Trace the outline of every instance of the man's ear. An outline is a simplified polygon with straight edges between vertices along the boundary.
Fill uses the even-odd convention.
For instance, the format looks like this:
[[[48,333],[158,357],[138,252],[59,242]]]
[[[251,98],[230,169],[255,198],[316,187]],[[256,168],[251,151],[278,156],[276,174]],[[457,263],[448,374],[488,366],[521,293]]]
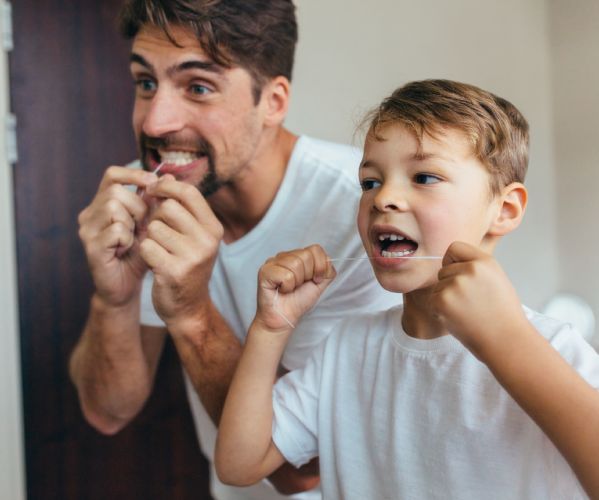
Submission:
[[[519,226],[522,220],[526,207],[528,199],[528,194],[524,185],[518,182],[514,182],[503,188],[500,194],[497,198],[498,210],[489,230],[488,234],[492,236],[502,236],[508,234]]]
[[[285,76],[277,76],[265,84],[262,90],[262,94],[261,99],[263,100],[262,105],[264,106],[265,118],[265,126],[274,127],[282,124],[288,112],[290,93],[290,82]]]

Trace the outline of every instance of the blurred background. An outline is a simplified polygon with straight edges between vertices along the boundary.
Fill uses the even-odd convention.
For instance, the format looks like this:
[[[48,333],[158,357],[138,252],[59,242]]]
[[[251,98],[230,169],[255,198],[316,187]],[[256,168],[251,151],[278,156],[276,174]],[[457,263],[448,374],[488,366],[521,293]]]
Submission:
[[[90,200],[107,165],[124,163],[136,157],[130,122],[133,88],[128,72],[128,43],[119,38],[114,20],[122,0],[19,0],[11,3],[0,0],[0,15],[5,50],[0,57],[0,129],[9,112],[16,117],[16,143],[0,130],[0,337],[0,499],[208,499],[205,463],[200,456],[181,384],[180,369],[171,346],[162,359],[155,392],[137,422],[112,438],[97,435],[83,420],[67,372],[67,359],[86,318],[91,285],[77,234],[76,215]],[[532,135],[528,183],[530,202],[523,226],[502,242],[497,255],[527,305],[542,311],[557,294],[574,295],[583,315],[599,314],[599,234],[596,221],[599,211],[599,107],[599,2],[595,0],[422,0],[413,3],[406,0],[297,0],[300,30],[288,127],[294,132],[360,145],[354,129],[364,113],[398,86],[414,79],[447,78],[475,84],[512,101],[529,119]],[[597,335],[589,322],[588,340],[597,347]],[[12,19],[12,38],[5,34]]]

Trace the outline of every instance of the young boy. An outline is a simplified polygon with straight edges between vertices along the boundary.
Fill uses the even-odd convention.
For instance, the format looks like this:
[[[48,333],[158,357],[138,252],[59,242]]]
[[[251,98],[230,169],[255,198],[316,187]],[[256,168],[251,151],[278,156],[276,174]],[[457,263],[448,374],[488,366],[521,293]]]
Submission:
[[[216,453],[217,472],[223,481],[239,485],[250,484],[268,475],[286,460],[298,466],[319,455],[323,496],[333,499],[417,499],[444,498],[549,499],[599,498],[599,357],[569,325],[565,325],[523,307],[505,274],[491,255],[500,238],[520,225],[528,197],[523,183],[528,161],[528,124],[509,102],[475,87],[442,79],[410,83],[394,92],[372,116],[359,174],[363,191],[357,226],[378,280],[385,289],[403,294],[405,304],[381,313],[350,317],[320,346],[303,369],[286,374],[273,386],[280,357],[290,332],[335,276],[331,258],[318,246],[276,255],[260,269],[258,289],[258,309],[232,384],[222,418]]]

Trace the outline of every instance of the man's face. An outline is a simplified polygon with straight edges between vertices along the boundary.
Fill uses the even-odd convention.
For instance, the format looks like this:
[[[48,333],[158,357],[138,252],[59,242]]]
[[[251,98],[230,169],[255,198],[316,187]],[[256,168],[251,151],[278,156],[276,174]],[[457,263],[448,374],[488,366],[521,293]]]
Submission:
[[[248,71],[239,67],[227,68],[217,65],[207,57],[193,33],[179,27],[172,27],[172,33],[180,48],[173,44],[160,29],[150,26],[143,28],[134,39],[130,67],[136,88],[133,122],[141,159],[145,169],[152,171],[162,164],[160,172],[174,175],[177,179],[196,185],[205,196],[210,195],[224,185],[233,183],[255,156],[261,137],[264,116],[262,102],[255,104],[252,92],[252,79]]]
[[[480,246],[488,232],[497,209],[490,191],[489,173],[471,152],[472,148],[464,134],[454,129],[443,129],[443,134],[435,139],[425,134],[420,149],[416,136],[402,125],[388,125],[380,132],[384,140],[379,141],[370,134],[366,141],[363,160],[360,169],[360,180],[363,190],[358,217],[358,228],[367,253],[371,258],[376,277],[383,287],[391,291],[406,293],[435,285],[442,260],[402,259],[398,257],[443,256],[451,242],[461,241]]]

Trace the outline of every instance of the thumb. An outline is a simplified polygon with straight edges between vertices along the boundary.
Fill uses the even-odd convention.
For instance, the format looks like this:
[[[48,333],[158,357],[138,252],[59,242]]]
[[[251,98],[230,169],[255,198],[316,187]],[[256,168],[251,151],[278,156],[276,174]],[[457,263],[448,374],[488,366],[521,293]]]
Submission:
[[[442,265],[445,267],[458,262],[465,262],[474,260],[486,254],[474,246],[464,242],[455,241],[449,246],[443,258]]]

